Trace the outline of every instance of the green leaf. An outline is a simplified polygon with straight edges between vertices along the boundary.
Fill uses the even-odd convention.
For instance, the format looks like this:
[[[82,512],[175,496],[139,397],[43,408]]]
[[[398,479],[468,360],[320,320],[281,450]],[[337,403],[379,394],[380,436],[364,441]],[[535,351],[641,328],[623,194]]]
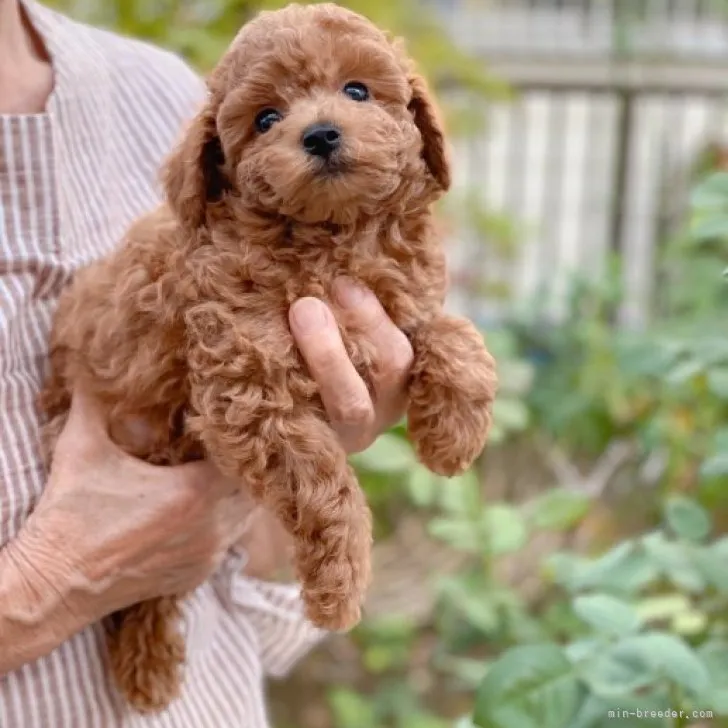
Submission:
[[[402,722],[400,724],[401,728],[450,728],[450,724],[444,720],[429,714],[421,713],[407,713],[401,718]]]
[[[573,663],[577,663],[593,657],[604,650],[605,644],[605,640],[601,638],[586,638],[571,643],[564,648],[567,657]]]
[[[510,432],[515,431],[517,432],[525,430],[528,426],[530,418],[528,407],[523,401],[517,399],[502,397],[504,398],[496,398],[493,404],[493,421],[500,427]]]
[[[487,670],[487,665],[482,659],[478,659],[461,657],[455,657],[451,655],[445,655],[437,658],[437,669],[454,676],[459,682],[471,688],[475,689],[482,681]]]
[[[380,674],[391,668],[398,662],[399,656],[396,651],[391,649],[386,645],[375,644],[367,646],[363,651],[362,661],[367,671],[372,674]]]
[[[701,361],[694,359],[679,362],[667,375],[665,379],[666,383],[672,385],[682,385],[687,383],[694,379],[703,373],[705,369],[704,365]]]
[[[676,616],[683,614],[692,610],[692,604],[690,599],[686,595],[679,593],[654,596],[645,598],[635,605],[636,610],[643,622],[670,620]]]
[[[449,486],[446,479],[433,473],[423,466],[419,464],[412,469],[407,482],[409,494],[414,504],[422,508],[431,506],[436,502],[440,489],[444,488]]]
[[[406,472],[416,464],[416,456],[411,446],[404,440],[389,433],[384,433],[364,452],[351,456],[351,460],[354,465],[373,472],[386,473],[395,473]]]
[[[618,645],[609,645],[591,662],[580,666],[579,674],[594,694],[604,698],[612,699],[613,704],[619,705],[622,698],[643,690],[657,681],[659,677],[646,668],[642,659],[635,659],[635,655],[620,650]]]
[[[707,216],[701,219],[695,219],[690,226],[690,234],[693,240],[697,242],[704,242],[728,237],[728,215],[724,214]]]
[[[705,705],[705,709],[713,710],[718,716],[728,716],[728,688],[724,687],[713,687],[701,700],[701,706]]]
[[[469,585],[465,583],[460,579],[452,578],[442,583],[441,588],[442,593],[460,614],[462,614],[469,623],[485,634],[489,634],[495,631],[499,624],[499,616],[497,595],[490,593],[484,593],[481,584]]]
[[[329,703],[337,725],[344,726],[348,728],[376,728],[377,724],[373,706],[370,701],[350,690],[344,689],[335,689],[329,696]]]
[[[703,633],[707,628],[709,624],[708,616],[704,613],[696,609],[684,613],[675,615],[670,624],[671,631],[681,636],[691,637]]]
[[[484,538],[476,522],[468,518],[455,517],[451,518],[434,518],[428,523],[427,530],[432,537],[440,540],[461,551],[472,553],[481,553],[483,546]]]
[[[691,593],[700,593],[706,588],[706,580],[695,567],[690,553],[684,544],[675,543],[667,541],[662,533],[657,532],[644,536],[642,542],[646,552],[657,569],[675,585]]]
[[[488,538],[488,550],[491,555],[500,555],[514,552],[522,548],[527,541],[528,533],[526,522],[521,512],[516,508],[503,504],[496,504],[488,507],[483,515],[484,530]]]
[[[613,649],[612,654],[618,656],[620,660],[643,666],[645,672],[659,677],[665,676],[697,697],[711,686],[710,675],[705,665],[696,652],[685,642],[676,636],[661,632],[649,632],[642,634],[630,636],[624,639]]]
[[[500,657],[489,669],[477,693],[474,717],[474,723],[481,728],[564,728],[575,716],[584,698],[584,694],[572,667],[561,648],[553,644],[519,646],[510,650]]]
[[[695,542],[701,542],[709,535],[712,526],[710,518],[706,510],[693,500],[684,496],[672,496],[666,500],[665,509],[666,521],[677,536]]]
[[[709,390],[715,395],[723,399],[728,400],[728,367],[720,367],[709,370],[707,381]]]
[[[482,510],[481,487],[478,477],[474,470],[470,470],[463,474],[449,479],[445,479],[439,493],[438,503],[443,510],[450,514],[465,517],[472,519]]]
[[[706,459],[702,464],[700,470],[701,477],[705,479],[710,479],[728,476],[728,453],[720,453]]]
[[[534,377],[534,367],[526,361],[514,360],[507,361],[507,366],[499,366],[499,392],[521,395],[526,394],[532,385]]]
[[[697,210],[719,210],[728,208],[728,173],[722,172],[712,174],[696,186],[691,195],[691,206]]]
[[[698,649],[698,654],[705,665],[711,677],[712,684],[701,697],[700,702],[701,708],[708,708],[723,716],[728,715],[728,667],[728,642],[720,640],[714,640],[706,643]]]
[[[728,685],[728,641],[722,640],[711,640],[702,645],[698,650],[698,654],[711,675],[713,682],[717,684]]]
[[[728,539],[720,539],[722,540],[709,545],[695,550],[693,557],[693,562],[696,568],[703,577],[719,592],[724,595],[728,595],[728,554],[726,554],[726,547]]]
[[[728,454],[728,428],[722,428],[715,433],[712,439],[712,448],[715,453],[724,453]]]
[[[616,635],[637,631],[641,625],[640,616],[631,604],[606,594],[592,594],[580,596],[574,599],[573,606],[574,612],[586,623],[601,633]]]
[[[655,580],[659,575],[658,568],[652,559],[632,541],[624,541],[597,559],[591,560],[569,554],[560,553],[554,554],[546,561],[554,571],[556,581],[572,592],[596,589],[607,592],[626,595],[634,594]]]
[[[712,366],[718,364],[723,364],[728,363],[728,337],[720,336],[709,336],[690,343],[690,350],[693,355],[707,366]]]
[[[645,598],[634,607],[644,623],[653,622],[669,622],[673,631],[681,635],[693,635],[702,632],[706,625],[706,618],[705,614],[695,609],[691,601],[685,594],[667,594]]]
[[[583,519],[588,512],[592,501],[587,495],[561,488],[550,491],[537,499],[533,504],[532,522],[535,527],[546,530],[566,530],[574,527]]]

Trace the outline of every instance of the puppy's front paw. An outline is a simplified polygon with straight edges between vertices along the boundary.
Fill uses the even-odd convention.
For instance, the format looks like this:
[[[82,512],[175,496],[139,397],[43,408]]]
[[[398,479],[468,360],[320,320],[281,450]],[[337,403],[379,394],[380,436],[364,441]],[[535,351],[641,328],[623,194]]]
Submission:
[[[485,444],[491,421],[491,407],[497,388],[495,362],[485,347],[482,336],[468,320],[443,315],[424,326],[413,338],[415,358],[410,389],[410,404],[407,415],[409,435],[423,464],[436,473],[450,477],[464,472],[481,452]]]
[[[354,472],[344,458],[343,467],[333,478],[337,491],[337,501],[325,509],[320,509],[315,537],[298,541],[296,564],[306,610],[306,615],[315,626],[331,631],[345,631],[354,627],[361,620],[361,609],[371,576],[372,519],[370,511]]]
[[[338,594],[330,595],[319,594],[313,595],[304,593],[304,599],[306,606],[306,617],[317,627],[333,632],[345,632],[356,626],[361,618],[361,598],[357,595],[342,595]]]

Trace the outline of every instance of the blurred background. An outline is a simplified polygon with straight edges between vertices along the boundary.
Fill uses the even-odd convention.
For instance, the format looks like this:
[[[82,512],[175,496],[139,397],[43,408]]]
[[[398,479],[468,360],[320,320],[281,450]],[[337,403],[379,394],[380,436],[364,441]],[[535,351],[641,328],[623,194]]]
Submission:
[[[499,362],[502,384],[491,445],[471,473],[448,482],[418,466],[401,429],[394,429],[355,460],[376,519],[375,580],[364,623],[351,635],[330,640],[271,693],[276,728],[566,728],[728,726],[728,279],[728,2],[714,0],[349,0],[346,4],[404,37],[440,95],[455,148],[457,185],[439,211],[448,231],[453,278],[450,307],[477,320]],[[172,48],[203,72],[214,64],[239,26],[257,9],[285,4],[266,0],[59,0],[53,4],[73,16]]]

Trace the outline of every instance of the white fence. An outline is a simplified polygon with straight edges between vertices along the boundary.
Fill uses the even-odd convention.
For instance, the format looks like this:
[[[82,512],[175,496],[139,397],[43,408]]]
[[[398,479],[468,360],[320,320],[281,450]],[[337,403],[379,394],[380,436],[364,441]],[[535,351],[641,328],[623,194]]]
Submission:
[[[487,129],[458,147],[456,158],[459,185],[478,192],[487,208],[512,216],[522,233],[519,260],[504,269],[518,302],[541,294],[544,286],[551,287],[550,311],[557,315],[563,303],[564,284],[570,273],[603,276],[611,252],[620,254],[625,263],[624,283],[627,297],[622,313],[624,323],[640,326],[648,319],[655,280],[657,251],[675,223],[686,195],[689,170],[709,142],[728,142],[728,24],[715,5],[693,0],[647,0],[629,27],[615,30],[620,0],[556,3],[515,0],[496,2],[441,2],[438,9],[458,40],[478,55],[496,72],[520,90],[513,101],[490,105]],[[464,240],[454,256],[455,265],[486,268],[500,266],[486,245],[470,246]],[[490,303],[481,315],[498,315],[500,307]]]

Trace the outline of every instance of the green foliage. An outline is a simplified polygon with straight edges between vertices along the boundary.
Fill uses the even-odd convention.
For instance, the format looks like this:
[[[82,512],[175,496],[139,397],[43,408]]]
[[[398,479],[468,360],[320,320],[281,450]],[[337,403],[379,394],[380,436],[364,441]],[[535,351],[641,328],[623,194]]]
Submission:
[[[606,280],[596,284],[578,280],[573,283],[568,318],[559,325],[550,325],[535,317],[516,324],[522,351],[540,362],[529,402],[536,425],[571,452],[595,458],[616,438],[633,440],[646,458],[662,452],[666,461],[659,482],[690,488],[702,483],[716,497],[727,476],[725,450],[728,434],[724,428],[728,417],[728,339],[724,322],[728,314],[728,286],[721,273],[728,263],[728,175],[718,173],[702,183],[695,189],[690,233],[671,244],[665,261],[666,289],[678,293],[662,294],[652,329],[636,332],[614,328],[611,315],[620,298],[617,270]]]
[[[715,224],[708,229],[721,232],[712,242],[713,274],[705,285],[715,288],[709,307],[687,295],[661,311],[653,328],[637,335],[613,327],[610,314],[621,295],[610,279],[598,285],[578,281],[573,288],[572,315],[564,325],[549,329],[539,321],[493,337],[506,386],[500,408],[496,410],[500,444],[532,432],[546,434],[572,454],[596,458],[617,437],[636,445],[638,471],[659,453],[664,463],[644,492],[661,514],[661,527],[618,541],[602,554],[590,557],[567,550],[545,557],[541,569],[547,597],[535,610],[518,591],[504,585],[496,568],[501,558],[518,556],[538,532],[572,532],[593,515],[594,497],[567,484],[551,489],[521,506],[487,501],[472,474],[448,483],[431,476],[413,461],[405,472],[402,459],[397,464],[411,502],[429,512],[429,533],[472,559],[459,573],[440,579],[436,622],[441,655],[431,669],[453,680],[452,691],[476,690],[473,716],[460,722],[484,727],[553,725],[562,728],[605,728],[618,717],[622,724],[674,728],[693,724],[700,716],[728,726],[725,680],[728,652],[728,544],[706,508],[722,504],[728,475],[728,339],[714,321],[728,312],[722,291],[728,228]],[[696,236],[683,239],[670,262],[688,268],[706,252],[703,234],[711,214],[724,215],[725,178],[714,178],[697,188],[693,199]],[[412,709],[422,712],[422,695]]]
[[[586,629],[577,628],[566,644],[525,645],[509,649],[491,664],[479,688],[473,721],[483,728],[505,728],[509,726],[553,725],[562,728],[602,728],[610,723],[610,710],[656,710],[663,714],[651,718],[653,726],[687,726],[694,711],[710,712],[705,717],[728,716],[725,682],[728,659],[728,593],[725,574],[726,540],[704,541],[710,528],[710,515],[695,502],[682,497],[666,503],[667,531],[656,531],[634,540],[622,542],[602,557],[591,559],[572,558],[571,567],[554,571],[557,583],[568,593],[570,608]],[[640,563],[641,579],[634,580],[634,562]],[[685,574],[694,575],[687,584]]]

